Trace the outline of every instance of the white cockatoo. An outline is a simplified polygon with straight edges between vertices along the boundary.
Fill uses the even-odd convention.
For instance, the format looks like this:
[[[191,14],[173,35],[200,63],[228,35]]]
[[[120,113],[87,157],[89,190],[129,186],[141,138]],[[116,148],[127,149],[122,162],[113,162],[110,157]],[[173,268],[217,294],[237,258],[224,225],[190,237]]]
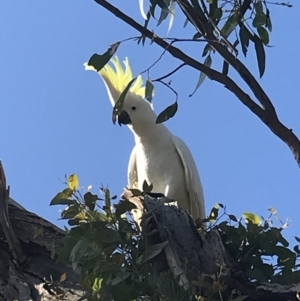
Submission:
[[[167,197],[177,202],[180,207],[187,210],[195,220],[199,218],[205,219],[205,209],[203,191],[197,168],[191,153],[185,143],[179,138],[175,136],[168,130],[164,124],[156,124],[157,116],[153,109],[152,105],[149,101],[144,100],[145,94],[142,77],[139,75],[126,95],[122,109],[118,116],[118,123],[127,125],[133,133],[135,141],[135,145],[130,156],[128,168],[128,188],[136,188],[142,191],[144,181],[146,180],[148,185],[152,184],[153,188],[152,192],[161,193]],[[112,106],[115,105],[120,95],[124,90],[133,78],[131,68],[127,57],[124,62],[125,69],[123,69],[121,63],[117,57],[111,59],[114,68],[107,64],[98,72],[102,78],[106,87]],[[85,64],[86,70],[92,70],[97,71],[91,66]]]

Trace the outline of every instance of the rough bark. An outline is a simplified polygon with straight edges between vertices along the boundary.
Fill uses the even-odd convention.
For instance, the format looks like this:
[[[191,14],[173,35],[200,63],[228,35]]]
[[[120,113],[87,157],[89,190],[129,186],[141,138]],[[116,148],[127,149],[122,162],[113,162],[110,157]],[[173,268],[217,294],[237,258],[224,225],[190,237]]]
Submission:
[[[0,270],[0,301],[10,301],[14,300],[27,301],[31,300],[35,301],[54,300],[58,300],[58,297],[68,300],[78,300],[84,293],[79,286],[80,278],[66,263],[61,263],[56,260],[54,251],[66,233],[54,225],[33,213],[29,212],[13,200],[9,198],[9,189],[6,188],[6,181],[1,162],[0,163]],[[66,280],[60,283],[60,277],[66,272]]]
[[[237,289],[244,295],[248,295],[247,300],[269,301],[298,300],[296,295],[300,290],[300,284],[288,286],[261,283],[255,285],[251,283],[239,272],[237,264],[228,256],[218,233],[214,231],[200,235],[195,226],[193,221],[187,212],[173,205],[170,200],[161,195],[146,195],[142,197],[132,197],[129,191],[124,192],[124,198],[138,206],[134,215],[150,245],[168,241],[161,253],[152,259],[154,285],[158,286],[161,293],[167,295],[174,295],[174,288],[170,285],[159,286],[161,282],[161,272],[170,272],[178,281],[178,285],[185,288],[189,285],[187,280],[196,279],[200,275],[217,273],[221,266],[226,266],[223,279],[229,290]],[[55,256],[54,250],[61,242],[65,234],[61,229],[25,209],[17,203],[9,198],[9,190],[6,186],[6,181],[1,162],[0,163],[0,297],[0,301],[23,300],[43,301],[48,300],[78,300],[84,295],[84,291],[79,287],[80,277],[70,267],[67,263],[58,262]],[[60,282],[61,276],[66,273],[66,279]],[[200,286],[195,289],[200,291]],[[226,296],[226,292],[222,293]],[[84,296],[81,300],[85,300]]]
[[[238,264],[233,261],[227,253],[222,243],[221,237],[217,231],[211,231],[206,234],[199,234],[189,214],[184,210],[172,205],[172,201],[162,196],[148,194],[143,197],[132,197],[130,191],[124,192],[124,198],[136,205],[138,209],[139,213],[134,215],[137,219],[144,217],[140,220],[135,221],[140,224],[144,236],[148,237],[149,245],[168,241],[168,244],[164,247],[164,251],[157,256],[153,258],[152,263],[157,273],[156,278],[159,279],[159,272],[168,270],[172,272],[173,276],[179,278],[179,284],[183,286],[187,286],[187,279],[197,279],[199,275],[208,275],[220,273],[220,266],[223,266],[222,275],[222,280],[227,287],[227,290],[223,291],[221,295],[229,297],[230,293],[233,289],[237,289],[242,295],[247,295],[246,301],[256,300],[261,301],[274,301],[299,300],[296,295],[300,290],[300,284],[285,286],[267,283],[253,284],[240,272]],[[173,287],[158,287],[162,294],[171,296]],[[156,235],[150,235],[154,230],[158,230]],[[143,211],[146,212],[143,216]]]

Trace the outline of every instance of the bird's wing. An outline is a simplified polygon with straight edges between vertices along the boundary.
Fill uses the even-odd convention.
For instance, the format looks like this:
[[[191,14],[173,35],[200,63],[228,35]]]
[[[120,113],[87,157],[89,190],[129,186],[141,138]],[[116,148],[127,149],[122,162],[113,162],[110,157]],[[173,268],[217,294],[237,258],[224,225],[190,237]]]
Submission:
[[[136,157],[136,147],[135,145],[131,153],[128,166],[128,184],[129,188],[138,188],[138,178],[137,174]]]
[[[191,153],[189,149],[183,141],[179,137],[173,136],[173,142],[176,149],[178,153],[184,168],[186,188],[189,196],[189,200],[190,212],[195,219],[199,217],[203,220],[205,217],[205,211],[204,198],[202,186],[197,168],[195,162]]]

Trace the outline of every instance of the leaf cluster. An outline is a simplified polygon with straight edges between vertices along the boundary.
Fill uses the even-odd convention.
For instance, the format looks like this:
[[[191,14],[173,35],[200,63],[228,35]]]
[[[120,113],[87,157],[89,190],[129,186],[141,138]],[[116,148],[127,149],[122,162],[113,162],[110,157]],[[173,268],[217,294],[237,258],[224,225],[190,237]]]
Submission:
[[[300,258],[299,246],[297,243],[291,251],[288,241],[283,237],[282,232],[288,225],[282,222],[280,227],[273,226],[273,219],[279,219],[274,209],[270,208],[270,216],[266,219],[255,214],[251,213],[244,213],[242,218],[238,220],[234,215],[226,214],[226,209],[222,204],[218,204],[212,209],[208,219],[211,224],[211,228],[219,229],[225,248],[238,265],[240,270],[252,281],[257,282],[267,282],[285,284],[300,283],[300,275],[298,258]],[[300,239],[296,237],[298,244]]]
[[[50,205],[68,205],[61,213],[61,219],[67,220],[70,228],[65,228],[67,233],[62,244],[63,246],[57,251],[59,260],[69,260],[72,264],[73,269],[81,274],[81,286],[89,292],[89,300],[132,300],[141,295],[147,295],[152,296],[155,292],[150,284],[150,280],[148,276],[151,271],[151,259],[161,252],[166,243],[157,244],[147,247],[137,227],[128,214],[135,206],[126,200],[122,200],[117,204],[113,204],[116,196],[111,197],[109,189],[101,187],[99,196],[87,190],[83,195],[80,191],[78,177],[74,174],[67,178],[66,183],[67,187],[53,198]]]
[[[89,292],[89,300],[135,300],[143,296],[155,300],[161,299],[158,282],[162,288],[166,287],[174,289],[172,299],[165,296],[165,300],[184,300],[187,293],[194,297],[193,290],[185,290],[176,284],[179,279],[173,279],[170,273],[163,270],[159,273],[154,269],[152,260],[161,253],[168,242],[149,244],[149,238],[156,235],[155,229],[149,232],[148,238],[143,236],[129,213],[136,207],[130,202],[123,199],[116,203],[116,196],[111,197],[109,189],[100,186],[100,195],[94,194],[89,190],[81,193],[78,177],[74,174],[65,179],[67,187],[53,198],[50,205],[63,205],[67,207],[61,212],[61,219],[66,219],[70,227],[66,229],[66,234],[61,248],[57,250],[58,259],[70,261],[74,270],[78,271],[81,275],[81,286]],[[242,219],[237,219],[234,215],[226,213],[226,207],[221,204],[216,204],[205,221],[209,223],[208,232],[215,228],[219,231],[225,248],[232,259],[237,263],[238,268],[251,282],[271,282],[283,284],[300,283],[300,277],[298,260],[300,252],[297,244],[293,250],[289,249],[289,244],[282,234],[286,225],[282,223],[281,227],[273,227],[273,219],[279,219],[274,209],[270,209],[271,213],[266,220],[252,213],[244,213]],[[190,280],[192,286],[205,288],[201,293],[203,297],[209,300],[213,300],[226,289],[221,277],[223,268],[220,266],[220,275],[206,275],[206,279]],[[232,292],[226,300],[242,300],[246,297],[237,292]],[[153,188],[145,183],[143,189],[149,193]],[[134,188],[131,194],[138,196],[143,193]],[[145,221],[151,218],[148,213],[144,215]],[[295,238],[300,244],[300,238]]]

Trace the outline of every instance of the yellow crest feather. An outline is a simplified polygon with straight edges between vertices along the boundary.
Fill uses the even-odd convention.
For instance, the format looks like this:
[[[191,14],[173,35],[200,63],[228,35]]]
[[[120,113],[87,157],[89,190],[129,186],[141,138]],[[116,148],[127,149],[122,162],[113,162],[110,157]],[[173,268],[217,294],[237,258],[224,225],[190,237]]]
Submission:
[[[114,65],[114,69],[107,63],[99,72],[101,76],[111,83],[118,92],[122,93],[128,84],[133,78],[132,76],[132,72],[127,56],[123,62],[126,69],[123,69],[120,61],[117,56],[116,56],[109,61]],[[145,86],[143,86],[143,80],[140,74],[131,86],[130,91],[131,92],[144,98],[145,96]]]

